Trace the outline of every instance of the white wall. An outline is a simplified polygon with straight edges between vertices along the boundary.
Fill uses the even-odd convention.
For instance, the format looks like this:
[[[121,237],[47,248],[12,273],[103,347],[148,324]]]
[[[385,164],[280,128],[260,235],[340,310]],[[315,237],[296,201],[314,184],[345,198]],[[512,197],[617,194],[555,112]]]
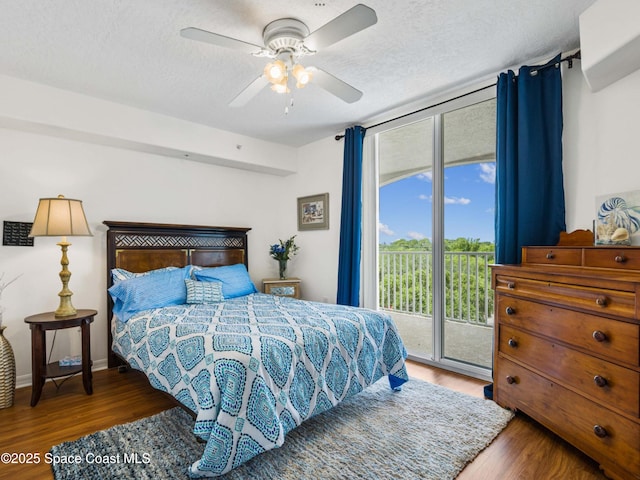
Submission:
[[[232,133],[160,114],[36,83],[0,75],[0,127],[29,131],[104,145],[117,146],[131,150],[164,155],[181,159],[187,156],[191,160],[222,166],[242,168],[246,170],[285,176],[295,173],[295,148]]]
[[[344,140],[338,141],[331,137],[300,148],[298,154],[298,173],[292,176],[287,191],[285,225],[291,233],[297,235],[296,242],[300,247],[299,253],[290,264],[290,275],[302,278],[302,294],[305,299],[335,303],[336,299],[342,180],[342,169]],[[329,193],[329,230],[297,231],[297,197],[320,194]]]
[[[579,68],[563,70],[564,126],[564,171],[567,230],[591,229],[596,210],[596,196],[640,189],[640,133],[637,116],[640,105],[640,70],[595,93],[590,91]]]

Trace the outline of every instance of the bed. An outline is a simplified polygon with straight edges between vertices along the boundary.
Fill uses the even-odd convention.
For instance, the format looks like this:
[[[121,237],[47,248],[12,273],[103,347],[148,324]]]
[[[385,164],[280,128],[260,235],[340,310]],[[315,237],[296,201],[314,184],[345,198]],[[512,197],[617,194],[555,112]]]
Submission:
[[[408,378],[404,363],[406,352],[395,326],[388,315],[370,310],[262,294],[256,291],[248,276],[247,234],[250,228],[235,228],[104,221],[107,226],[107,255],[109,368],[124,364],[143,372],[154,387],[171,395],[194,415],[194,434],[206,443],[203,455],[188,470],[192,478],[220,476],[265,451],[283,445],[287,433],[305,420],[330,408],[386,376],[392,389],[399,389]],[[186,289],[185,298],[177,293],[180,283]]]

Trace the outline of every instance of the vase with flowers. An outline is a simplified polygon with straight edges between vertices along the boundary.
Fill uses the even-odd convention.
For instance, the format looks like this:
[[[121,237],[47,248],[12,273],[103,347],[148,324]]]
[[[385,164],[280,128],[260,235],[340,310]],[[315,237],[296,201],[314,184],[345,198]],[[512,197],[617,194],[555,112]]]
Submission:
[[[295,235],[285,241],[281,240],[277,243],[270,246],[269,252],[272,258],[278,261],[279,265],[279,279],[286,279],[286,275],[287,263],[293,255],[296,255],[299,248],[295,243]]]

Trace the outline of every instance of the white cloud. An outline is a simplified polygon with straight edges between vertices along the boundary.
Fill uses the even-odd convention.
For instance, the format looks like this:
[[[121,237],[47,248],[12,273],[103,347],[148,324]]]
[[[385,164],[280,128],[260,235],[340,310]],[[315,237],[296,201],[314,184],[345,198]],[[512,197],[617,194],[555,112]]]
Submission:
[[[421,234],[422,233],[416,232],[411,231],[407,233],[407,234],[409,238],[419,240],[426,238],[425,235]]]
[[[425,194],[421,194],[417,197],[421,200],[425,200],[429,201],[431,200],[431,196]]]
[[[379,232],[390,236],[395,234],[387,225],[379,222],[378,224],[378,228]]]
[[[432,180],[432,173],[433,172],[429,171],[417,175],[417,178],[424,181],[431,182]]]
[[[472,202],[471,201],[471,200],[467,198],[461,197],[445,197],[444,199],[444,203],[447,204],[455,204],[466,205]]]
[[[491,184],[495,184],[496,168],[496,163],[479,163],[480,173],[480,178],[485,182]]]

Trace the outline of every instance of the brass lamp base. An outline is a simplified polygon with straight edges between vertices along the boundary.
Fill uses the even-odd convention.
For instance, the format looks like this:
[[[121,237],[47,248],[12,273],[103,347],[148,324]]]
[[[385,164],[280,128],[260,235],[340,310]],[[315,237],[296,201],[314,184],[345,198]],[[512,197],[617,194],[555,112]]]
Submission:
[[[55,310],[54,314],[56,318],[71,316],[76,315],[77,311],[72,304],[70,295],[68,296],[62,296],[62,292],[59,294],[60,298],[60,302],[59,307]]]
[[[71,300],[73,293],[68,287],[69,280],[71,276],[71,272],[67,269],[69,263],[67,255],[67,249],[71,244],[63,240],[57,244],[62,248],[62,256],[61,261],[62,269],[59,275],[63,286],[62,290],[59,292],[60,302],[58,309],[54,313],[56,318],[71,316],[75,315],[77,312],[73,306]]]

